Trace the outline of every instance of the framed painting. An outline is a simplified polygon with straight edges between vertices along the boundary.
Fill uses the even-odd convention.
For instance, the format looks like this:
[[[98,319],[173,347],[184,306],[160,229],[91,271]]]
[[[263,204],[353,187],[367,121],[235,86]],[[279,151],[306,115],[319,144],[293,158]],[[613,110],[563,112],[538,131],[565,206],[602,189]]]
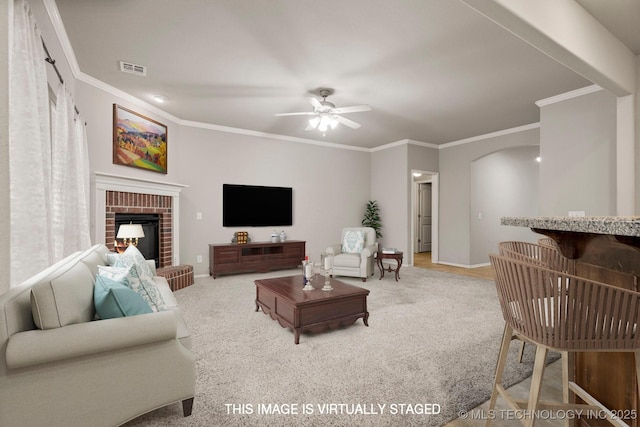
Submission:
[[[114,103],[113,108],[113,163],[121,165],[139,168],[165,174],[167,173],[167,126]]]

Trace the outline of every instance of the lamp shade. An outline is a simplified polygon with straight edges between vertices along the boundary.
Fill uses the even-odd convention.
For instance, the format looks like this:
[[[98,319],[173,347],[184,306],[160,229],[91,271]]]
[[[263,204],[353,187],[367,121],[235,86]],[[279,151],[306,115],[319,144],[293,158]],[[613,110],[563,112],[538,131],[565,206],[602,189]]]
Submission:
[[[144,238],[144,233],[141,224],[121,224],[118,231],[116,238],[121,239]]]

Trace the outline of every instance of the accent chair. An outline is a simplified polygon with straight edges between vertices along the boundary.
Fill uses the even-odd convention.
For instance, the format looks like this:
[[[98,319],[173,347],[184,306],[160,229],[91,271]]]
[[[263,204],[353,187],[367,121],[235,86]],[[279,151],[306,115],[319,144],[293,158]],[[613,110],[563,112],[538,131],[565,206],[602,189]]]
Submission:
[[[374,275],[374,258],[378,248],[375,230],[370,227],[347,227],[342,230],[341,237],[341,243],[330,246],[326,249],[326,253],[333,255],[333,276],[360,277],[364,283],[368,277]]]

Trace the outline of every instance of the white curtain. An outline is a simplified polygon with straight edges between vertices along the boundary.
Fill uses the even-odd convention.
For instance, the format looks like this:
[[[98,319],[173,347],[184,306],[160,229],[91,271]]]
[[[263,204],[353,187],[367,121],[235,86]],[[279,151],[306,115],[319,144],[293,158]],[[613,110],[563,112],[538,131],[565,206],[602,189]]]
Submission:
[[[57,92],[56,104],[50,112],[50,107],[45,57],[41,36],[31,11],[25,0],[14,0],[14,29],[10,55],[9,74],[9,115],[10,195],[10,253],[11,259],[10,286],[13,287],[71,253],[88,248],[91,244],[89,230],[89,174],[88,151],[83,120],[75,112],[74,103],[67,88],[61,84]]]
[[[51,150],[48,93],[45,56],[42,45],[40,34],[28,4],[23,0],[14,0],[14,29],[9,59],[9,144],[10,166],[10,254],[11,261],[10,286],[14,286],[53,263],[53,234],[50,226],[51,210]]]
[[[88,153],[84,125],[80,116],[75,113],[74,101],[65,85],[61,84],[57,90],[55,112],[51,114],[53,119],[52,130],[52,161],[51,165],[52,177],[52,230],[54,238],[54,260],[58,260],[78,250],[87,249],[91,244],[89,232],[89,180]]]

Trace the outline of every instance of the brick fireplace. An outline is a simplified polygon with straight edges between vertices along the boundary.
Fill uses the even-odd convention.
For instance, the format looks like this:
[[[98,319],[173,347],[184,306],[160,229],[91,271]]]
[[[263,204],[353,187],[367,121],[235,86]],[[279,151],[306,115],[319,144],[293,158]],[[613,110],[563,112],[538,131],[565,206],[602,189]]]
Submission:
[[[166,268],[180,265],[179,247],[179,195],[186,185],[126,177],[110,174],[95,172],[92,183],[95,190],[92,195],[92,201],[95,213],[93,228],[94,242],[103,242],[113,251],[116,231],[115,226],[115,213],[150,213],[159,215],[160,223],[160,245],[159,268]]]
[[[173,265],[172,242],[173,231],[172,210],[172,197],[168,196],[107,190],[106,195],[105,218],[105,243],[110,250],[114,251],[114,242],[116,235],[116,229],[115,224],[116,214],[122,213],[131,214],[157,214],[159,218],[159,267],[167,267]]]

